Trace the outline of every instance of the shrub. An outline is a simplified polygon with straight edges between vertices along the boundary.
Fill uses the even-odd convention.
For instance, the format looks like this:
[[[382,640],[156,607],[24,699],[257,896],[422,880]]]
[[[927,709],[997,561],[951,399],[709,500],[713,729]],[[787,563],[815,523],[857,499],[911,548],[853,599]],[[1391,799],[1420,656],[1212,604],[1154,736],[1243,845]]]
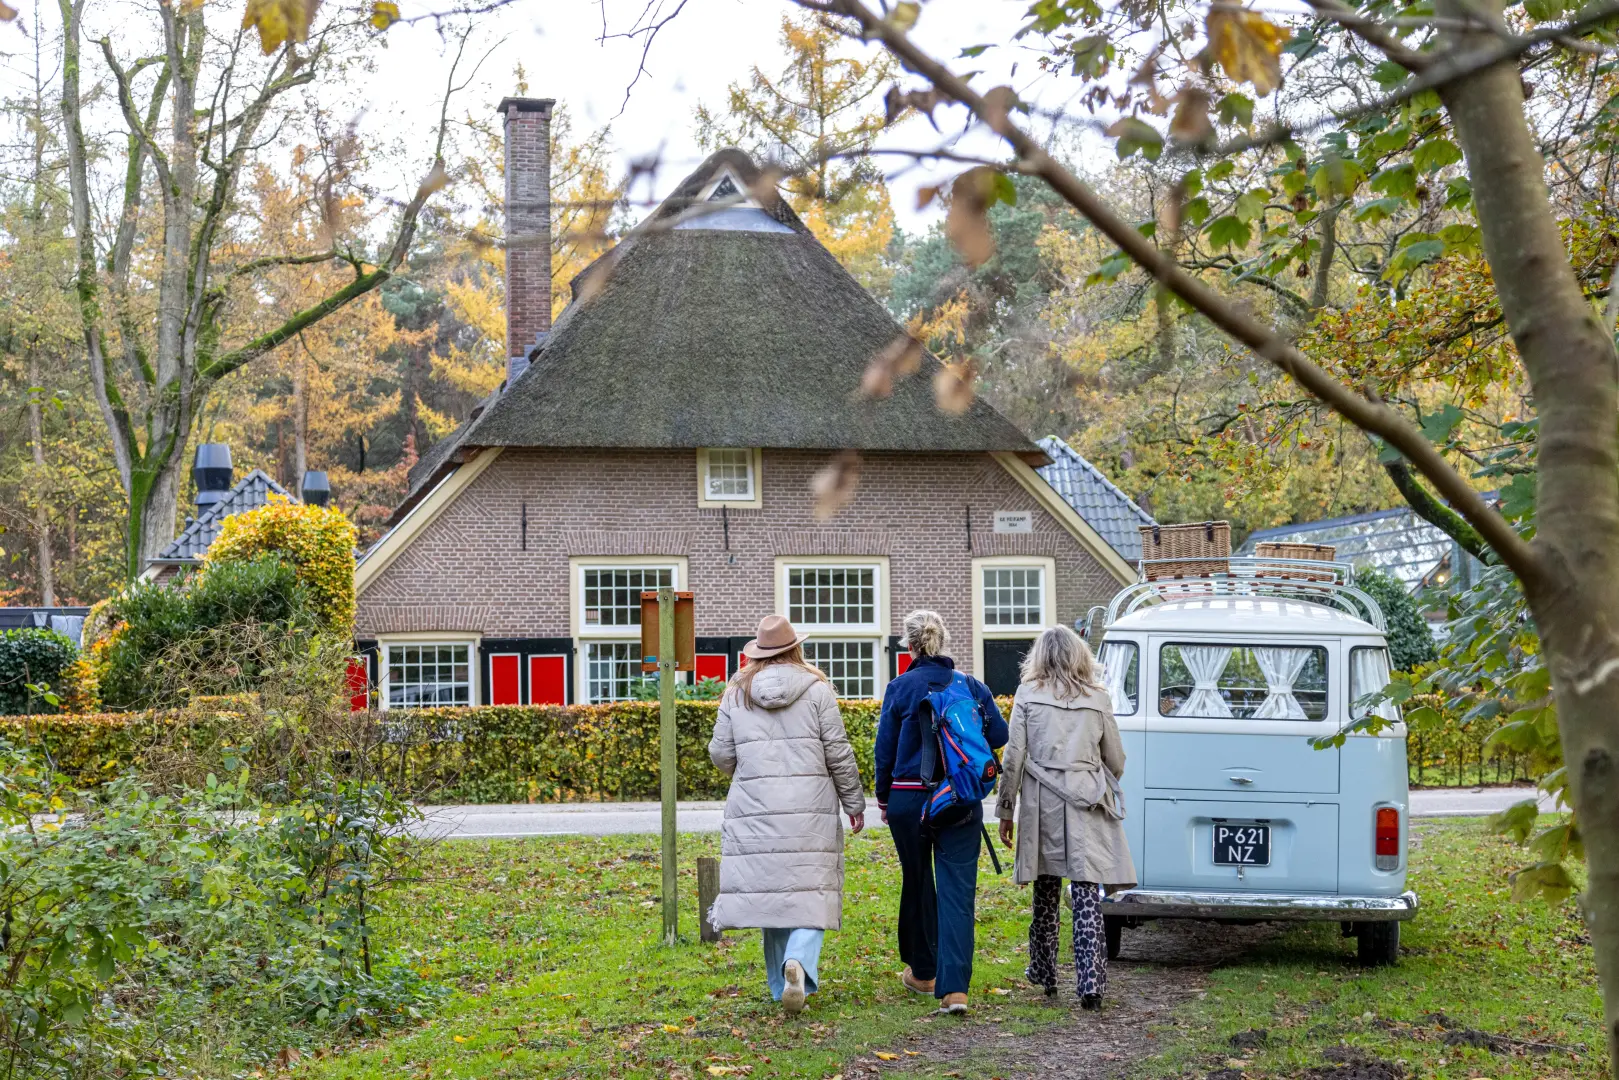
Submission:
[[[271,555],[247,561],[210,565],[172,585],[135,584],[113,601],[108,614],[115,628],[91,649],[99,659],[98,681],[102,702],[114,709],[173,704],[195,693],[220,694],[253,690],[266,671],[274,669],[278,656],[298,651],[317,626],[308,590],[291,567]]]
[[[355,614],[354,570],[357,535],[354,525],[336,508],[294,503],[272,495],[269,505],[224,519],[219,535],[204,555],[208,567],[254,560],[272,554],[291,566],[307,588],[314,611],[326,628],[346,634],[351,631]]]
[[[49,686],[54,693],[60,693],[67,680],[66,676],[79,656],[79,649],[70,639],[59,633],[43,628],[23,628],[0,633],[0,710],[7,714],[25,714],[43,710],[56,711],[56,707],[46,702],[37,690],[29,690],[29,686]]]
[[[1421,664],[1432,662],[1437,656],[1436,645],[1430,628],[1404,584],[1391,576],[1373,569],[1355,571],[1355,585],[1371,596],[1382,610],[1387,624],[1386,635],[1390,649],[1392,668],[1396,671],[1409,671]]]

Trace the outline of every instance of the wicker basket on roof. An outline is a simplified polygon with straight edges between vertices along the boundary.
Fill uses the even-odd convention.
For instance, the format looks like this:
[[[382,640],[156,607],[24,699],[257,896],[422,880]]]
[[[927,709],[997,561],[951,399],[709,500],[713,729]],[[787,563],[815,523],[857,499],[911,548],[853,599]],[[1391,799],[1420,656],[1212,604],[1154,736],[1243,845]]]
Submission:
[[[1144,569],[1147,580],[1155,581],[1198,578],[1229,572],[1230,541],[1231,537],[1230,524],[1225,521],[1207,521],[1202,523],[1140,526]]]
[[[1336,557],[1336,548],[1332,545],[1289,542],[1258,542],[1255,547],[1256,558],[1263,559],[1334,562]],[[1289,579],[1315,581],[1333,581],[1336,575],[1334,570],[1315,571],[1288,563],[1265,569],[1266,575]]]

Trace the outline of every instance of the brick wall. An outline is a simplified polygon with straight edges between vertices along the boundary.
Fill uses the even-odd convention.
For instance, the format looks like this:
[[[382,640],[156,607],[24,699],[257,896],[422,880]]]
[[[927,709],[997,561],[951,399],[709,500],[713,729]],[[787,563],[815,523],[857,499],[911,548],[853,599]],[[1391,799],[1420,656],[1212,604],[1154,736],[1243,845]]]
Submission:
[[[775,560],[778,555],[887,555],[890,564],[891,634],[906,611],[925,606],[941,611],[956,638],[952,652],[964,669],[972,667],[970,559],[987,555],[1025,554],[1055,557],[1057,620],[1069,624],[1117,590],[1114,579],[989,455],[867,453],[854,501],[828,523],[815,521],[809,480],[829,457],[825,452],[764,450],[761,509],[699,509],[695,451],[506,449],[359,598],[358,635],[442,629],[505,637],[569,636],[569,555],[658,555],[687,557],[699,636],[747,635],[775,605]],[[1001,510],[1032,510],[1035,530],[1028,534],[994,534],[993,514]],[[521,522],[527,504],[527,549],[523,551]]]
[[[505,173],[506,289],[508,380],[514,380],[527,365],[527,352],[535,345],[538,334],[549,330],[551,323],[550,124],[553,101],[549,99],[507,98],[500,105],[505,118]]]

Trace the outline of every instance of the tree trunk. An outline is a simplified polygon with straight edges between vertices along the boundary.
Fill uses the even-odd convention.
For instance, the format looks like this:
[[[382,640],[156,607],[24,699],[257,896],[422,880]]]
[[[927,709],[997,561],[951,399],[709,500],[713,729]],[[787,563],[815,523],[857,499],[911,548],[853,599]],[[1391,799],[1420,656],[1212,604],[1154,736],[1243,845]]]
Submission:
[[[302,486],[304,475],[307,470],[308,452],[307,448],[309,407],[308,402],[308,352],[306,347],[300,351],[296,368],[294,395],[294,450],[292,483],[288,485],[301,501],[303,496]]]
[[[34,505],[34,533],[38,579],[42,606],[55,607],[54,568],[52,558],[51,530],[47,506],[41,490],[46,486],[47,468],[44,452],[42,407],[39,398],[41,387],[37,349],[30,347],[28,355],[29,400],[28,413],[32,457],[35,468],[37,489],[30,494]]]
[[[1560,736],[1576,811],[1583,828],[1589,874],[1585,912],[1604,998],[1610,1062],[1619,1062],[1619,639],[1611,620],[1619,608],[1619,445],[1614,424],[1619,411],[1619,362],[1612,338],[1582,294],[1560,236],[1544,179],[1544,165],[1525,117],[1517,64],[1506,61],[1446,86],[1440,92],[1467,160],[1485,252],[1510,330],[1530,377],[1539,425],[1536,550],[1541,573],[1523,580],[1557,698]],[[1464,24],[1473,10],[1465,0],[1442,0],[1438,10]],[[1456,45],[1479,47],[1493,35],[1451,32]]]

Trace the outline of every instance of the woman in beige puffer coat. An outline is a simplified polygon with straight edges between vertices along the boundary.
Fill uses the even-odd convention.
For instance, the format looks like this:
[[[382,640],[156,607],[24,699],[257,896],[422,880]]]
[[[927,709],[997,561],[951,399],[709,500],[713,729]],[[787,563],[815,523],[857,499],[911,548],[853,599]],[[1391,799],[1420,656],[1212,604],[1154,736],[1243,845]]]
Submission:
[[[709,915],[714,928],[762,927],[768,984],[774,999],[796,1014],[816,987],[824,930],[840,928],[843,879],[843,831],[838,812],[847,813],[852,831],[862,830],[865,802],[858,769],[832,689],[822,673],[804,662],[801,638],[784,617],[772,615],[761,621],[758,637],[743,647],[748,662],[732,680],[723,697],[709,751],[714,764],[731,778],[722,827],[720,891]]]
[[[997,806],[1002,842],[1010,847],[1016,837],[1015,883],[1035,885],[1029,947],[1028,980],[1056,993],[1057,922],[1062,878],[1070,880],[1077,988],[1083,1008],[1099,1009],[1106,978],[1106,953],[1100,891],[1135,886],[1136,875],[1122,824],[1124,808],[1118,784],[1126,762],[1108,691],[1101,686],[1101,672],[1087,644],[1071,629],[1060,626],[1045,631],[1026,654],[1014,702]]]

